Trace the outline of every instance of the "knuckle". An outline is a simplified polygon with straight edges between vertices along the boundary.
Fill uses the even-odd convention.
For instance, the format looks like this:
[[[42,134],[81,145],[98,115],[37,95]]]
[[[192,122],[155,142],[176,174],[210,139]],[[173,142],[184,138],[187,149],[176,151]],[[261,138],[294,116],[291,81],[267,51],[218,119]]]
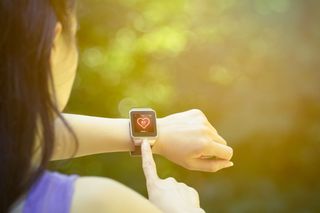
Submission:
[[[200,109],[196,108],[191,109],[192,112],[197,115],[203,115],[203,113]]]
[[[189,187],[190,192],[193,194],[194,194],[195,197],[198,197],[199,196],[198,192],[194,189],[195,188]]]
[[[199,109],[195,108],[194,108],[189,111],[196,113],[200,110]]]
[[[175,178],[171,177],[169,177],[164,180],[171,182],[176,182]]]
[[[201,138],[199,141],[199,150],[202,151],[207,148],[208,148],[210,144],[209,145],[209,140],[206,138]]]
[[[201,134],[208,134],[209,133],[209,129],[207,125],[204,123],[200,126],[200,130]]]
[[[188,187],[185,183],[181,182],[178,182],[178,184],[179,186],[184,188],[188,188]]]

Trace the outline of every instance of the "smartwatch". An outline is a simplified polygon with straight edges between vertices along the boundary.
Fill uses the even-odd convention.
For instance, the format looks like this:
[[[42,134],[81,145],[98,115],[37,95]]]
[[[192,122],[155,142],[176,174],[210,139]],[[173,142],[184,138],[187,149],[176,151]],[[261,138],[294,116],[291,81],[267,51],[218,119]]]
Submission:
[[[132,108],[129,112],[129,122],[130,136],[134,145],[134,151],[130,151],[130,155],[133,156],[141,156],[141,147],[142,141],[146,141],[149,142],[151,147],[152,147],[156,140],[158,136],[156,119],[157,119],[155,110],[151,108]]]

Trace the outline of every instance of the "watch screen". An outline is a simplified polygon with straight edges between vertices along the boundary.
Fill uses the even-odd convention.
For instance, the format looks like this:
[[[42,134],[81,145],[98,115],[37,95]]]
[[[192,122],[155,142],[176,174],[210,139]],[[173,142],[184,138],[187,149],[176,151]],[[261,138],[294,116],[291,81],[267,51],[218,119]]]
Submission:
[[[130,113],[132,129],[132,134],[134,137],[145,136],[156,136],[157,134],[156,123],[156,119],[155,112],[153,111],[134,111],[130,112]]]

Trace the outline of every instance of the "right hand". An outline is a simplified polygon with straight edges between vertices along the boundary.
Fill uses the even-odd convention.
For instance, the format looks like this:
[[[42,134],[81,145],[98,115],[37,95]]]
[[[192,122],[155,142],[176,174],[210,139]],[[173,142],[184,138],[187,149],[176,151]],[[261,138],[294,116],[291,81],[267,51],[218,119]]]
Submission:
[[[143,141],[142,146],[141,144],[143,170],[145,175],[148,194],[150,202],[151,202],[161,210],[166,213],[201,213],[205,212],[200,206],[199,197],[198,193],[194,188],[190,187],[183,183],[177,182],[174,178],[170,177],[165,179],[161,179],[157,174],[156,166],[153,157],[149,142]]]

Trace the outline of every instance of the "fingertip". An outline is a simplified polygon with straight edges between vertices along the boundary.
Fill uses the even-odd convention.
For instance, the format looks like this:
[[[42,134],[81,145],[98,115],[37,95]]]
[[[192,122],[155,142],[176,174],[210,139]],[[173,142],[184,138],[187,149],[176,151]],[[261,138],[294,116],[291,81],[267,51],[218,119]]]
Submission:
[[[223,159],[231,161],[229,160],[232,158],[233,154],[233,150],[230,146],[226,145],[221,145],[222,148],[223,146],[224,152],[224,157],[222,156],[218,156]]]
[[[231,161],[229,161],[229,164],[228,162],[227,167],[230,167],[234,165],[235,164]]]
[[[233,162],[229,161],[226,162],[222,163],[221,163],[219,167],[215,172],[226,168],[232,167],[234,165]]]

